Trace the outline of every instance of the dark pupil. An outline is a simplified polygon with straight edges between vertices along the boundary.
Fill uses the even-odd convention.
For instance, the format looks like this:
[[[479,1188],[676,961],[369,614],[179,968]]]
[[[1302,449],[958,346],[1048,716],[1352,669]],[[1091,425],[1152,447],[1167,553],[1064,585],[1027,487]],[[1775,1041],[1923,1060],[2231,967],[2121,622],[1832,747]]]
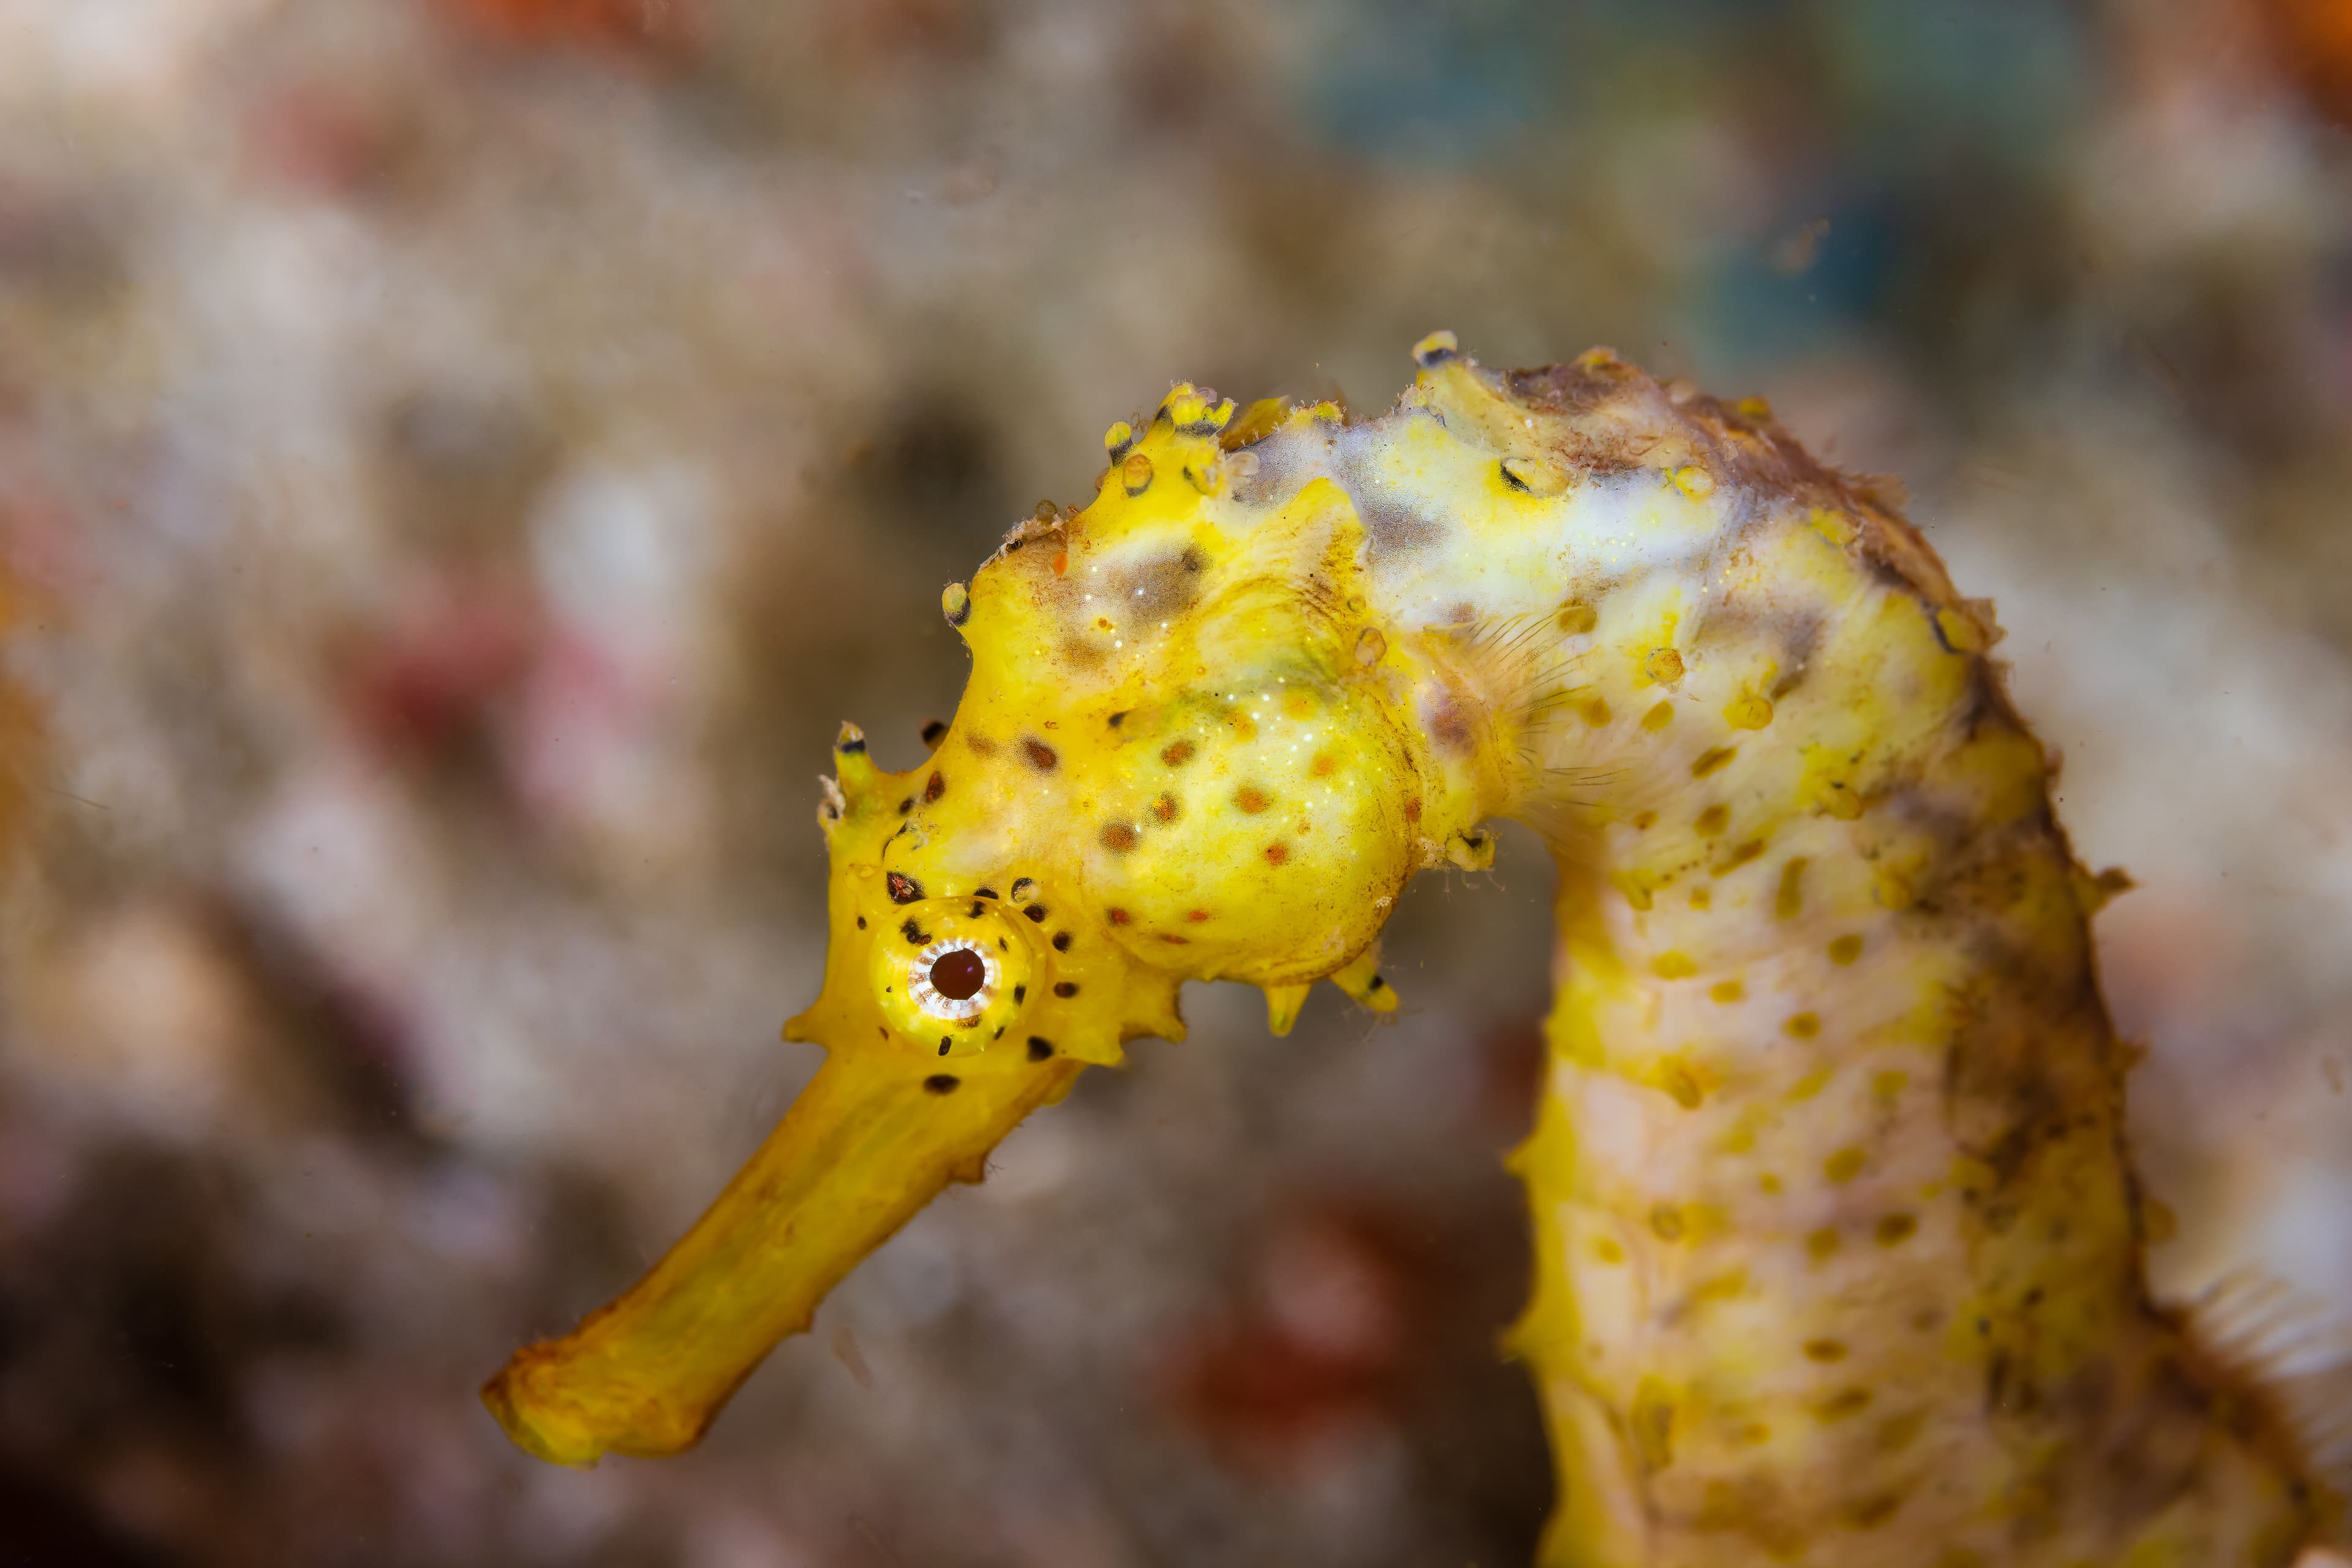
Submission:
[[[986,970],[982,958],[972,950],[958,948],[944,953],[934,962],[929,973],[930,984],[938,993],[948,999],[959,1001],[969,999],[979,992],[985,981]]]

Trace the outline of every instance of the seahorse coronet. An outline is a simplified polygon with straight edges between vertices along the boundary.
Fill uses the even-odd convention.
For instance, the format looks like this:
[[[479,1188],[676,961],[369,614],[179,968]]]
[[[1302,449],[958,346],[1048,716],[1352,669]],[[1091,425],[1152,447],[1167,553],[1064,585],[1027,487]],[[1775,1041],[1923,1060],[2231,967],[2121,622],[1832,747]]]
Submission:
[[[1538,1125],[1509,1162],[1530,1191],[1538,1289],[1506,1339],[1543,1399],[1560,1485],[1545,1563],[2284,1564],[2338,1517],[2292,1423],[2147,1298],[2139,1201],[2122,1142],[2123,1047],[2094,977],[2086,924],[2105,884],[2077,867],[2050,806],[2047,758],[2002,692],[1989,609],[1960,597],[1887,486],[1843,477],[1809,458],[1758,399],[1730,405],[1658,384],[1604,348],[1537,371],[1489,371],[1442,331],[1414,345],[1415,379],[1387,415],[1351,423],[1337,404],[1235,403],[1187,382],[1104,438],[1108,464],[1083,508],[1042,507],[941,604],[973,660],[960,707],[920,766],[890,773],[845,725],[818,815],[832,860],[823,989],[785,1033],[827,1048],[819,1078],[708,1215],[636,1288],[564,1340],[524,1351],[485,1393],[519,1443],[565,1463],[690,1445],[752,1365],[860,1258],[950,1181],[977,1179],[997,1139],[1140,1035],[1181,1037],[1183,982],[1234,979],[1264,987],[1276,1035],[1322,979],[1376,1011],[1397,1005],[1379,966],[1381,931],[1416,870],[1491,864],[1496,817],[1532,825],[1558,867],[1559,976]]]

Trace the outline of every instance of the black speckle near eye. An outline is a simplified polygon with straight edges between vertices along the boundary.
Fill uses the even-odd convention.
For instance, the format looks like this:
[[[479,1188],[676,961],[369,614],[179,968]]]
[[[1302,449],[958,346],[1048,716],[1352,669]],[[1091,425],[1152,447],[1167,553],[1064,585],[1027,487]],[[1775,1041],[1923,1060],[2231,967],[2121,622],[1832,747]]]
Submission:
[[[1032,1061],[1045,1061],[1055,1053],[1051,1042],[1040,1037],[1032,1036],[1027,1038],[1027,1055]]]
[[[1015,879],[1012,886],[1012,897],[1016,903],[1024,901],[1035,885],[1034,879],[1024,877]]]
[[[1048,909],[1041,904],[1033,904],[1024,910],[1025,917],[1034,923],[1043,923],[1048,915]]]
[[[920,884],[911,878],[898,872],[890,872],[886,875],[886,884],[888,895],[893,902],[903,905],[920,900],[924,895]]]
[[[930,937],[920,926],[916,918],[910,916],[901,924],[900,931],[909,943],[919,947],[927,944]]]
[[[1013,989],[1013,995],[1016,1005],[1025,1001],[1025,984],[1016,984]]]
[[[835,748],[839,754],[847,755],[856,755],[865,754],[867,751],[867,741],[861,735],[839,742]]]
[[[951,1038],[943,1036],[940,1042],[938,1054],[943,1057],[949,1054],[951,1047]]]
[[[1076,983],[1068,982],[1056,983],[1054,988],[1055,995],[1065,999],[1075,996],[1078,993],[1079,987]]]
[[[948,724],[935,719],[923,723],[919,736],[927,747],[936,749],[947,732]]]
[[[1056,952],[1066,952],[1070,948],[1072,938],[1068,931],[1056,932],[1052,941],[1052,945]]]
[[[1385,988],[1385,982],[1381,976],[1375,974],[1367,984],[1367,993],[1377,992]]]
[[[933,1095],[945,1095],[952,1092],[960,1086],[960,1079],[949,1074],[934,1074],[924,1079],[924,1089]]]
[[[984,912],[985,905],[976,900],[970,906],[968,913],[971,918],[978,919]]]
[[[978,898],[993,900],[999,896],[993,889],[986,887],[981,887],[974,889],[974,896]]]
[[[937,802],[943,795],[946,787],[946,783],[941,773],[935,771],[929,777],[923,795],[926,803]]]
[[[900,802],[897,807],[898,815],[906,816],[910,812],[914,802],[913,796],[909,796]]]
[[[1128,714],[1128,710],[1120,710],[1108,716],[1108,726],[1114,729],[1120,727]]]
[[[860,915],[856,918],[856,928],[860,930],[867,929],[867,921],[865,916]]]

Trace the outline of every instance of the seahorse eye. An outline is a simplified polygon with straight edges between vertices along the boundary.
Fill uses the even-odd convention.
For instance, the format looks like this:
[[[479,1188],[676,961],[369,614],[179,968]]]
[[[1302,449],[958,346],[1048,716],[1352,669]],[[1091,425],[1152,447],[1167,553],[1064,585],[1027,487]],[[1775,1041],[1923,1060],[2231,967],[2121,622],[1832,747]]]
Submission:
[[[944,997],[958,1001],[968,999],[982,989],[987,979],[985,960],[977,951],[968,947],[959,947],[942,955],[934,962],[929,972],[929,983]]]
[[[979,1016],[996,999],[999,963],[972,940],[957,938],[936,942],[921,950],[908,966],[908,985],[910,997],[929,1017],[957,1023]]]
[[[887,1035],[929,1056],[976,1054],[1008,1037],[1012,1026],[1046,989],[1041,928],[1011,917],[1015,911],[989,897],[961,893],[887,910],[898,924],[870,921],[868,972],[872,994]]]

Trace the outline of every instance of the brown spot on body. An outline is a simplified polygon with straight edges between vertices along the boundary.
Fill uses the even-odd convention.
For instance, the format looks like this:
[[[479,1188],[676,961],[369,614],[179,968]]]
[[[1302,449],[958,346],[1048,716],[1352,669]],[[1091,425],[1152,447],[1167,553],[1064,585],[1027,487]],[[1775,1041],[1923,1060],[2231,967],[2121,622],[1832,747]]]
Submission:
[[[1107,910],[1107,916],[1110,923],[1115,926],[1125,926],[1131,923],[1132,917],[1129,911],[1123,909],[1115,907]]]
[[[1801,1012],[1790,1017],[1783,1026],[1785,1031],[1793,1037],[1809,1039],[1817,1037],[1821,1030],[1821,1023],[1817,1015],[1811,1012]]]
[[[1067,999],[1078,994],[1079,987],[1075,982],[1057,982],[1054,987],[1054,993],[1058,998]]]
[[[1116,853],[1126,853],[1133,850],[1139,841],[1139,835],[1134,826],[1126,823],[1113,823],[1107,826],[1100,831],[1099,839],[1103,847]]]
[[[935,770],[928,779],[923,795],[924,801],[928,804],[937,802],[944,794],[946,784],[942,773]]]
[[[1886,1215],[1878,1222],[1874,1232],[1879,1246],[1889,1247],[1899,1246],[1916,1233],[1917,1226],[1916,1219],[1909,1214],[1900,1213]]]
[[[1805,1342],[1801,1350],[1808,1359],[1822,1363],[1832,1363],[1843,1361],[1848,1353],[1847,1347],[1841,1342],[1830,1339],[1815,1339]]]
[[[1710,869],[1710,875],[1718,878],[1726,876],[1762,857],[1767,848],[1766,843],[1759,839],[1745,841],[1733,848],[1724,861]]]
[[[888,896],[893,902],[903,905],[919,900],[923,896],[922,886],[913,879],[898,872],[888,872],[886,877],[886,885]]]
[[[1775,897],[1775,916],[1781,920],[1792,919],[1801,912],[1802,903],[1801,879],[1810,861],[1807,857],[1792,857],[1783,867]]]
[[[1475,738],[1470,719],[1463,705],[1449,696],[1440,701],[1429,717],[1428,727],[1433,739],[1443,748],[1465,756],[1475,751]]]
[[[1834,939],[1828,944],[1827,952],[1832,962],[1842,966],[1851,965],[1859,958],[1864,947],[1863,937],[1850,933]]]
[[[929,937],[915,918],[910,916],[901,924],[901,933],[911,945],[922,946],[928,943]]]
[[[1151,809],[1153,817],[1162,825],[1171,823],[1176,820],[1180,813],[1180,805],[1175,796],[1169,793],[1162,793],[1153,803]]]
[[[1032,1036],[1027,1038],[1026,1045],[1027,1055],[1031,1061],[1044,1061],[1052,1057],[1055,1051],[1051,1042],[1041,1037]]]
[[[1034,737],[1024,737],[1020,743],[1021,751],[1025,761],[1039,772],[1051,772],[1057,766],[1058,757],[1054,749]]]
[[[1264,852],[1265,858],[1270,865],[1278,866],[1286,864],[1289,857],[1289,848],[1285,845],[1277,843],[1267,847]]]
[[[944,1095],[953,1092],[960,1085],[960,1079],[951,1074],[933,1074],[924,1079],[924,1086],[926,1091],[935,1095]]]
[[[1032,904],[1023,910],[1025,917],[1034,923],[1043,923],[1048,917],[1048,908],[1042,904]]]
[[[1737,754],[1737,747],[1717,747],[1709,749],[1694,761],[1689,768],[1693,778],[1706,778],[1729,763]]]
[[[1233,798],[1236,807],[1244,813],[1254,815],[1261,813],[1267,809],[1271,803],[1269,798],[1263,790],[1254,785],[1244,785],[1236,791]]]
[[[1696,832],[1705,837],[1712,837],[1721,834],[1727,826],[1729,813],[1727,805],[1719,804],[1709,806],[1700,813],[1694,824]]]
[[[1856,1415],[1871,1404],[1874,1396],[1870,1389],[1853,1387],[1843,1391],[1823,1403],[1818,1409],[1819,1415],[1824,1422],[1835,1422]]]
[[[1171,743],[1160,752],[1160,761],[1171,768],[1182,765],[1195,755],[1197,748],[1191,740],[1179,740]]]

